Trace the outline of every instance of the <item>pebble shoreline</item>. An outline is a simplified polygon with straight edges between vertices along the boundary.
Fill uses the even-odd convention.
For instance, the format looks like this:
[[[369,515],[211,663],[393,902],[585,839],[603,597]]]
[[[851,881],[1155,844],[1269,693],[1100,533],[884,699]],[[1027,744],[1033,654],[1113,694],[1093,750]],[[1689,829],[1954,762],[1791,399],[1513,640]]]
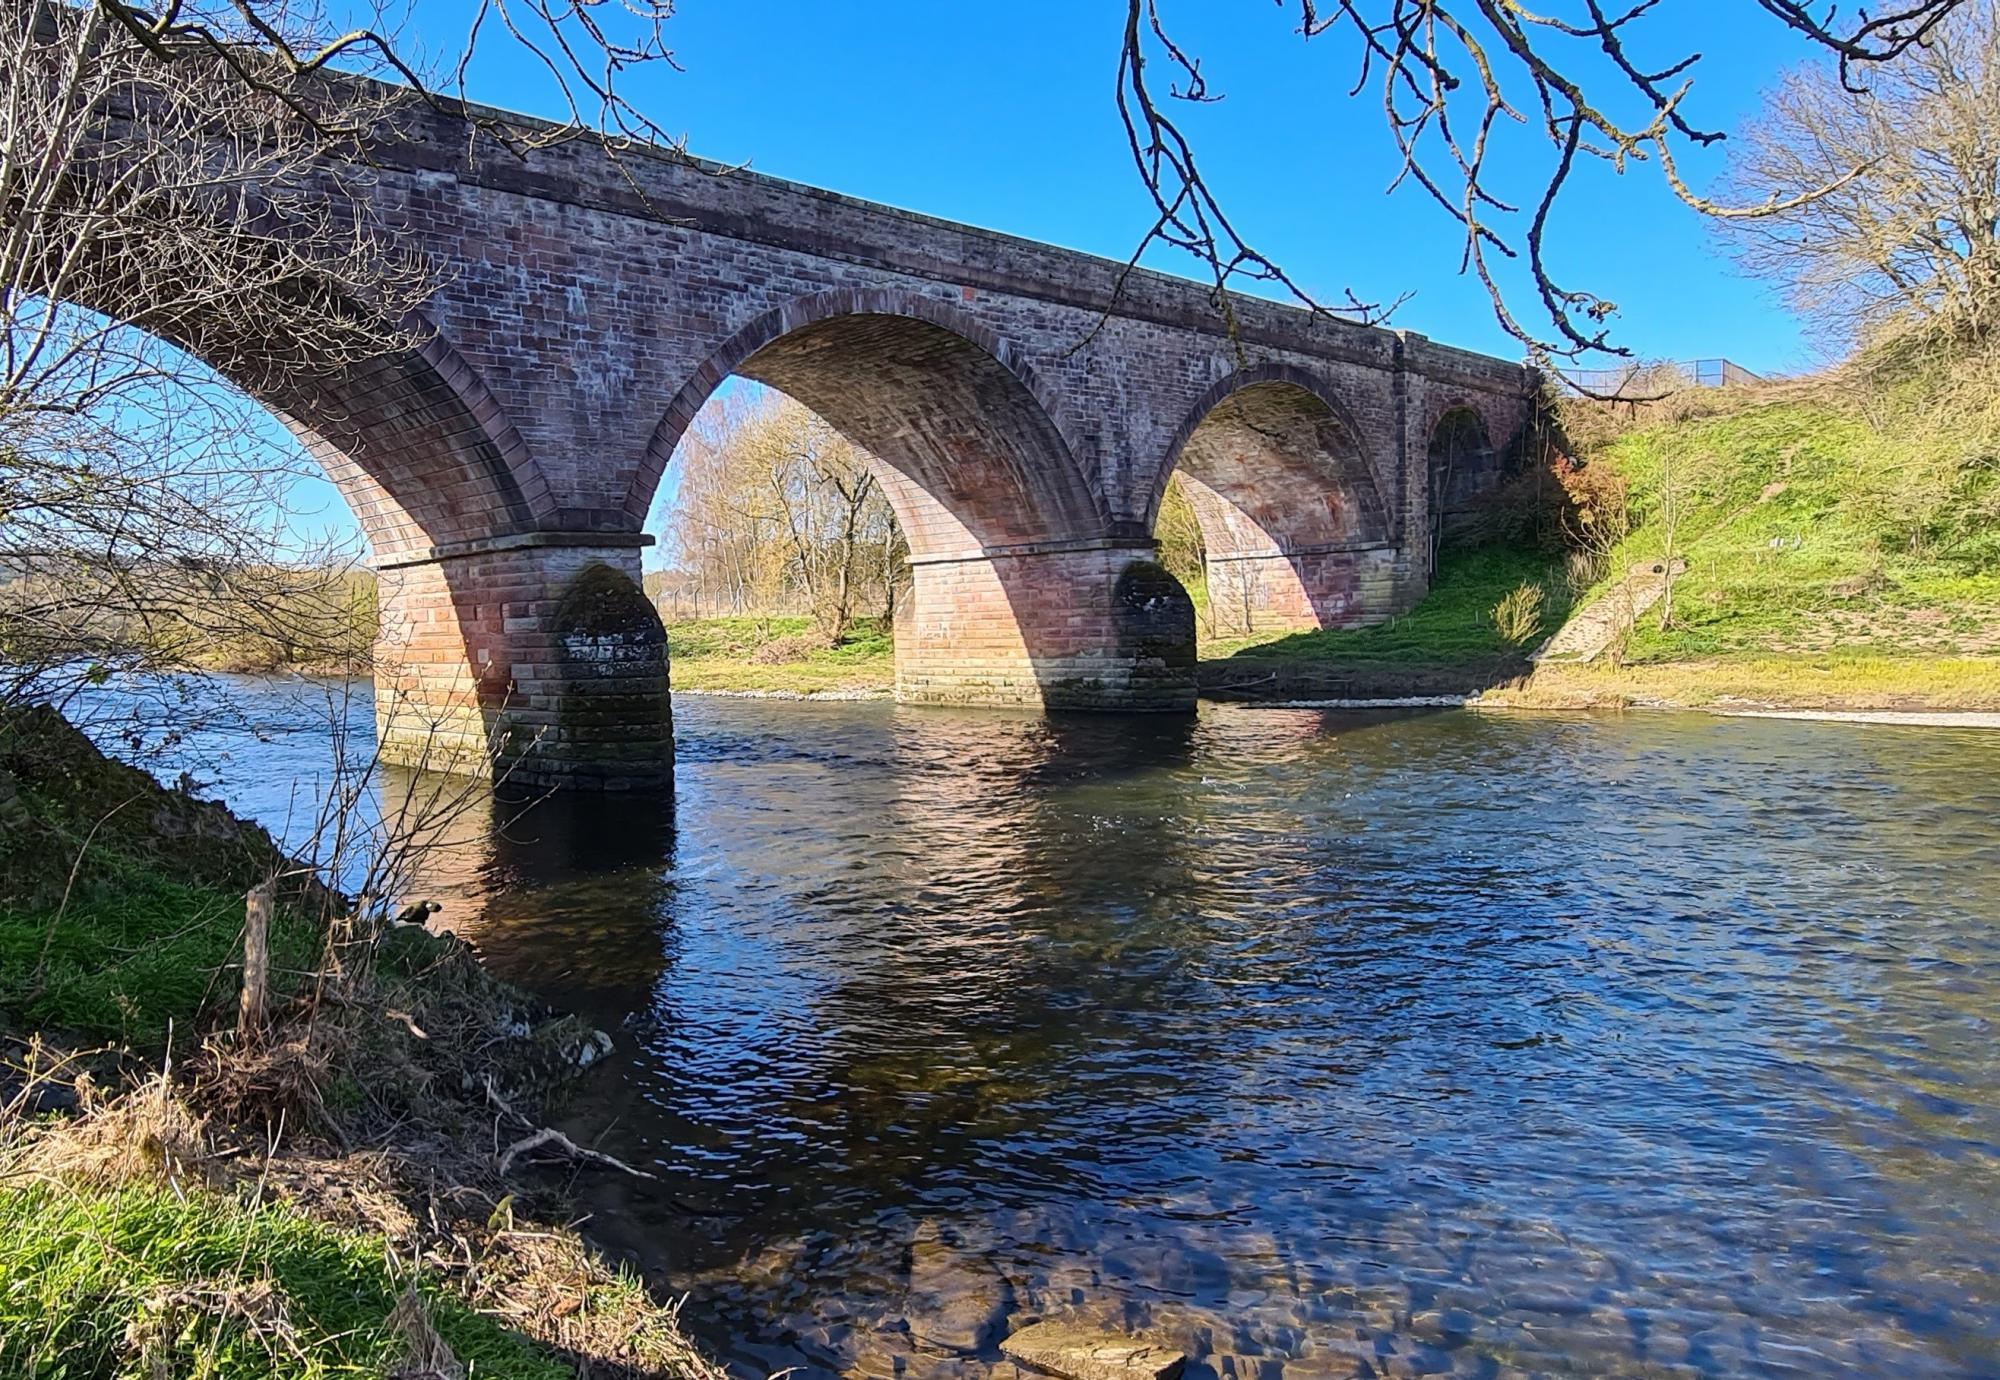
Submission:
[[[2000,729],[2000,712],[1936,710],[1828,710],[1774,707],[1699,706],[1637,703],[1629,708],[1706,713],[1724,717],[1786,719],[1867,724]],[[1434,695],[1393,697],[1298,699],[1267,701],[1230,701],[1263,708],[1286,709],[1388,710],[1427,708],[1470,708],[1502,713],[1518,706],[1484,701],[1478,696]],[[729,698],[795,701],[861,702],[893,699],[893,692],[883,689],[804,691],[699,688],[673,691],[677,694]]]

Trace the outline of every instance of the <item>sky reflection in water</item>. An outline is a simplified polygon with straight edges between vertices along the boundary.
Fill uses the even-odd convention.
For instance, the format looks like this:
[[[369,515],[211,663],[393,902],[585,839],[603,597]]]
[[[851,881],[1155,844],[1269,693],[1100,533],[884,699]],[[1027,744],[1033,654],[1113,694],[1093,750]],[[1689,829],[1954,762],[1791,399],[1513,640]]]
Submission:
[[[910,1238],[937,1232],[1020,1314],[1074,1307],[1160,1328],[1199,1354],[1195,1374],[1345,1375],[1365,1366],[1468,1373],[1982,1375],[2000,1372],[2000,1076],[1990,1029],[2000,990],[2000,737],[1961,731],[1657,715],[1605,718],[1206,709],[1198,719],[1070,719],[680,697],[677,799],[559,801],[468,818],[427,884],[501,973],[620,1032],[621,1053],[573,1110],[567,1129],[661,1172],[667,1183],[586,1181],[606,1242],[696,1295],[688,1315],[751,1371],[800,1357],[888,1364]],[[259,689],[282,749],[243,750],[218,790],[268,817],[314,746],[312,718]]]

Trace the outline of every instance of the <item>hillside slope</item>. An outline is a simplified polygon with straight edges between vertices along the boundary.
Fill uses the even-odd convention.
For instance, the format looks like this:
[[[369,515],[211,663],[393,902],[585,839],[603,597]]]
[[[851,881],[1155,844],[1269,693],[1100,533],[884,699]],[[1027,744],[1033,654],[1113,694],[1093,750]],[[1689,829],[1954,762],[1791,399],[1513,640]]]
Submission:
[[[1613,467],[1627,484],[1633,531],[1611,552],[1601,589],[1634,563],[1676,556],[1688,564],[1674,588],[1671,613],[1639,618],[1624,655],[1635,664],[1751,656],[1924,658],[2000,652],[2000,525],[1986,509],[1985,471],[1995,460],[1972,449],[1946,474],[1912,440],[1821,402],[1759,402],[1732,413],[1658,425],[1620,438],[1586,463]]]

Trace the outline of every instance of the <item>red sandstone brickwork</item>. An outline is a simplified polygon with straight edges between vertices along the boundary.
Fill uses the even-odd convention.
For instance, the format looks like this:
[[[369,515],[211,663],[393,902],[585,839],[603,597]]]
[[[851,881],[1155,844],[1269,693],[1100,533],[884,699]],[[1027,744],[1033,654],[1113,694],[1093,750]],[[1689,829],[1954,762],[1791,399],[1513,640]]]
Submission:
[[[385,736],[410,751],[418,721],[464,746],[535,739],[577,773],[613,780],[605,743],[629,741],[638,780],[664,756],[664,654],[638,640],[566,647],[552,626],[568,589],[595,563],[637,579],[636,535],[675,444],[705,399],[732,372],[771,382],[821,413],[878,457],[919,565],[909,636],[899,641],[899,687],[908,698],[990,703],[1185,704],[1193,677],[1161,644],[1181,615],[1139,569],[1168,473],[1181,464],[1207,488],[1213,550],[1245,559],[1246,587],[1264,617],[1332,627],[1387,616],[1414,601],[1428,580],[1428,441],[1451,408],[1473,407],[1498,445],[1521,425],[1532,377],[1518,366],[1268,303],[1239,299],[1233,338],[1200,284],[1140,271],[1120,283],[1122,265],[756,176],[570,143],[521,159],[487,146],[471,157],[461,128],[437,112],[419,112],[406,142],[382,149],[370,194],[382,214],[446,272],[427,313],[430,345],[273,401],[307,437],[357,512],[383,563]],[[567,721],[583,683],[611,711]],[[598,545],[522,547],[561,536]],[[657,672],[660,697],[633,689]]]
[[[410,146],[386,151],[375,194],[413,239],[454,270],[430,310],[445,341],[483,382],[547,488],[536,519],[630,530],[642,519],[660,468],[698,403],[732,370],[770,377],[830,416],[875,377],[935,390],[940,413],[920,428],[951,445],[974,423],[963,402],[987,399],[998,376],[1014,379],[1034,411],[1003,404],[987,435],[1033,436],[1018,463],[1058,510],[1075,503],[1065,465],[1081,477],[1098,522],[1130,536],[1144,533],[1172,452],[1219,387],[1269,368],[1293,368],[1338,402],[1394,512],[1421,518],[1420,477],[1404,475],[1434,406],[1450,393],[1469,398],[1518,419],[1525,380],[1520,367],[1439,347],[1417,336],[1354,327],[1273,304],[1243,301],[1233,342],[1200,285],[1142,272],[1114,299],[1117,264],[745,174],[716,175],[663,158],[627,158],[624,168],[576,143],[522,161],[492,150],[469,163],[460,131],[434,120]],[[939,351],[940,335],[853,321],[858,314],[921,320],[974,348]]]
[[[634,548],[532,547],[382,569],[378,586],[382,617],[376,653],[378,735],[385,760],[400,765],[452,771],[483,770],[489,762],[515,780],[535,784],[658,785],[670,778],[672,747],[664,632],[638,584],[639,562]]]
[[[1069,708],[1187,709],[1193,707],[1193,608],[1186,595],[1143,549],[1099,547],[973,559],[914,561],[912,593],[899,615],[896,632],[898,697],[906,702]],[[1133,587],[1132,574],[1155,577],[1167,588]]]

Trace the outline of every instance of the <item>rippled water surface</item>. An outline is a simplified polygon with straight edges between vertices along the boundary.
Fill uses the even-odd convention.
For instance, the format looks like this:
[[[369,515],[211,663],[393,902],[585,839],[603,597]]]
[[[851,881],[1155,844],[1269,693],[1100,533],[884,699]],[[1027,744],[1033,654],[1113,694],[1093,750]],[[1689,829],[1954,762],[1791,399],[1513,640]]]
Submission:
[[[572,1110],[568,1130],[662,1177],[581,1179],[601,1239],[691,1297],[688,1318],[749,1375],[783,1364],[884,1375],[985,1374],[920,1339],[1070,1311],[1152,1329],[1190,1350],[1195,1375],[1511,1374],[1972,1376],[2000,1374],[2000,925],[2000,734],[1684,716],[1539,717],[1450,712],[1385,718],[1269,709],[1207,709],[1195,720],[1045,718],[681,697],[677,799],[556,802],[470,818],[430,884],[496,969],[620,1033],[620,1052]],[[269,816],[315,731],[268,690],[275,770],[245,745],[219,789]]]

